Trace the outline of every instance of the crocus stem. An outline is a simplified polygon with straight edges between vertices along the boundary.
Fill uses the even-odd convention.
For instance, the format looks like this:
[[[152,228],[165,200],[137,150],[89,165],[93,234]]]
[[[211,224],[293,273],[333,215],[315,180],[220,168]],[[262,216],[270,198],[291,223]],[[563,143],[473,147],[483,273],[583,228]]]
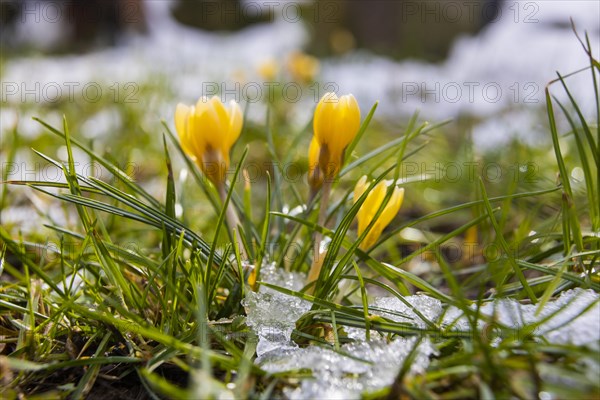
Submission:
[[[322,233],[316,230],[314,237],[314,246],[313,253],[314,251],[313,261],[307,279],[307,283],[311,283],[317,279],[320,273],[323,262],[326,253],[325,251],[322,255],[320,251],[322,237]],[[322,188],[322,195],[320,205],[318,220],[318,225],[323,226],[325,222],[331,189],[331,180],[325,178]],[[313,285],[310,290],[311,292],[315,289]]]
[[[227,223],[232,231],[235,230],[237,231],[236,237],[237,239],[237,245],[239,249],[241,258],[244,260],[249,260],[245,250],[241,237],[240,229],[241,223],[239,218],[231,201],[227,205],[226,213],[226,217]],[[218,192],[220,197],[223,204],[225,203],[227,197],[227,193],[226,188],[223,181],[218,187]]]

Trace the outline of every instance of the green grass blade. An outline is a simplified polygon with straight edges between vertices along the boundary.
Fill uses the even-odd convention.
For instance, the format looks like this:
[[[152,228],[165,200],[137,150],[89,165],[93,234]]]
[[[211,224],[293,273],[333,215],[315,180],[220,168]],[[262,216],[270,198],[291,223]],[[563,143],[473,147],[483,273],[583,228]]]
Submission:
[[[270,175],[267,175],[267,191],[265,209],[265,215],[261,235],[261,240],[260,245],[257,256],[258,255],[255,267],[256,269],[256,280],[259,281],[260,279],[260,272],[264,259],[267,255],[267,249],[266,249],[268,238],[269,231],[270,227],[271,213],[271,184]]]
[[[379,103],[380,102],[376,101],[371,108],[365,119],[361,125],[356,135],[352,141],[348,146],[345,151],[347,158],[351,157],[354,150],[364,135],[374,115]]]
[[[522,285],[528,297],[534,304],[537,303],[537,298],[531,289],[522,271],[510,249],[507,243],[495,217],[482,180],[480,176],[479,181],[480,189],[487,214],[491,222],[496,234],[496,237],[509,262]]]

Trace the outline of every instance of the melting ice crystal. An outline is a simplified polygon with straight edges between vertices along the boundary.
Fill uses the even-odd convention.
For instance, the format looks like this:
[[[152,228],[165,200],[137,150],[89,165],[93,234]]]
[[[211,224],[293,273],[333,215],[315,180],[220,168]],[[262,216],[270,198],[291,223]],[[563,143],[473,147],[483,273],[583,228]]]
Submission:
[[[302,369],[312,371],[313,379],[303,379],[297,388],[285,388],[284,393],[291,399],[326,398],[360,398],[361,393],[376,390],[392,384],[407,357],[414,348],[415,354],[408,373],[415,374],[425,372],[431,357],[436,354],[436,349],[429,338],[397,337],[391,341],[376,332],[371,332],[371,339],[367,341],[364,329],[346,327],[345,331],[354,342],[342,345],[339,352],[324,347],[312,346],[301,348],[290,339],[297,320],[312,306],[309,302],[283,294],[262,286],[258,293],[249,292],[243,302],[247,315],[247,323],[256,333],[259,339],[256,363],[265,370],[272,373]],[[499,324],[517,329],[531,323],[540,322],[533,334],[552,343],[563,344],[588,345],[597,349],[600,342],[600,309],[599,296],[591,290],[574,289],[563,293],[558,299],[550,302],[536,315],[537,305],[523,305],[514,300],[504,299],[486,303],[480,309],[481,314],[494,318]],[[428,322],[441,323],[457,330],[467,331],[470,327],[461,311],[454,307],[444,308],[440,301],[424,295],[405,296],[404,302],[394,297],[377,297],[370,305],[370,312],[397,322],[409,323],[419,328],[425,328]],[[303,274],[285,272],[272,264],[263,266],[261,273],[261,280],[289,289],[300,290],[303,286],[306,278]],[[484,328],[485,323],[481,320],[478,329]]]

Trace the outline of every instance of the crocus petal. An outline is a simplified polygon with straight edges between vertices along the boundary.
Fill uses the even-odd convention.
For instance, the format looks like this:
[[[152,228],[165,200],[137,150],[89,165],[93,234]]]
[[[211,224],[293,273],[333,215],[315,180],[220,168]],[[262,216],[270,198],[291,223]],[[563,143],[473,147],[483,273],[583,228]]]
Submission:
[[[197,101],[195,105],[195,111],[198,113],[202,113],[205,109],[209,108],[209,104],[210,100],[208,97],[204,96],[201,96]]]
[[[176,130],[180,139],[181,144],[185,152],[190,155],[194,155],[189,142],[188,128],[188,124],[190,112],[192,107],[187,106],[181,103],[179,103],[176,108],[175,115],[175,124]]]
[[[217,96],[213,96],[210,100],[210,108],[215,112],[217,124],[219,125],[219,130],[222,132],[227,132],[230,122],[230,117],[229,112]]]
[[[243,120],[243,115],[238,103],[233,100],[229,101],[229,118],[228,127],[227,142],[228,150],[236,142],[240,135],[242,130]]]
[[[336,117],[335,119],[337,105],[339,101],[337,95],[331,92],[327,92],[321,99],[317,105],[314,116],[313,127],[315,136],[321,145],[326,144],[330,144],[335,138],[336,126]]]
[[[187,122],[190,112],[190,107],[183,104],[179,103],[176,108],[175,115],[175,123],[176,129],[180,137],[185,136],[186,131],[187,127]]]
[[[404,189],[395,187],[386,205],[379,216],[363,239],[359,247],[364,250],[372,246],[380,236],[385,228],[396,216],[402,204],[404,196]],[[395,185],[395,181],[381,181],[369,192],[357,214],[358,224],[358,228],[357,232],[360,237],[372,222],[379,209],[382,205],[387,193],[387,188],[391,185]],[[356,202],[368,187],[366,176],[363,176],[357,183],[354,190],[354,202]]]
[[[341,140],[340,140],[344,148],[350,144],[356,135],[360,127],[360,109],[356,100],[353,95],[345,95],[340,98],[340,107],[342,111],[340,113],[339,125]]]
[[[213,183],[217,184],[223,180],[229,164],[229,154],[231,147],[238,138],[242,130],[243,118],[239,106],[233,100],[227,108],[216,95],[209,99],[205,97],[200,98],[194,106],[178,105],[175,114],[175,123],[182,147],[189,156],[194,159],[205,174]]]
[[[375,186],[367,196],[360,209],[357,215],[359,223],[358,231],[361,235],[363,233],[373,219],[383,200],[385,196],[386,192],[386,186],[384,182],[380,182]]]
[[[367,176],[363,175],[359,180],[355,186],[353,202],[356,203],[361,196],[362,196],[366,189],[368,185],[367,184]]]
[[[378,220],[384,228],[393,220],[398,213],[402,204],[404,196],[404,189],[402,188],[395,187],[393,193]]]
[[[221,150],[223,146],[225,133],[222,129],[217,111],[212,106],[204,109],[201,113],[196,112],[194,116],[190,120],[194,122],[194,132],[201,132],[202,139],[206,142],[207,148]]]
[[[378,220],[373,226],[371,229],[367,234],[359,246],[362,250],[368,249],[370,247],[374,244],[380,236],[383,230],[383,226]]]

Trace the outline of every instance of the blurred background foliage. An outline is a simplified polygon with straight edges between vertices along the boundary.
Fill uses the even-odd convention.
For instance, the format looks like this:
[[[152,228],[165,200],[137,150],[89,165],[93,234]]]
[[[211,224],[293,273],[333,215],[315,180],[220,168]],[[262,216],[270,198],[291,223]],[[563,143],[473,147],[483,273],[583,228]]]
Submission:
[[[299,2],[287,10],[288,22],[300,17],[308,35],[304,47],[285,57],[273,60],[274,66],[239,65],[233,70],[231,80],[244,82],[266,76],[277,80],[297,82],[307,91],[320,80],[319,60],[332,59],[363,50],[401,60],[417,58],[442,63],[454,41],[462,35],[474,35],[495,19],[502,4],[497,1],[455,2],[433,1],[374,1],[367,2],[353,1]],[[76,101],[64,95],[55,101],[39,101],[33,96],[11,103],[2,118],[2,157],[6,160],[13,151],[18,175],[42,171],[49,166],[30,152],[31,147],[64,160],[64,145],[28,117],[37,116],[58,126],[63,115],[67,116],[75,137],[89,144],[94,150],[121,165],[130,165],[134,179],[144,184],[158,199],[164,195],[165,164],[162,159],[161,120],[165,118],[170,126],[174,104],[183,100],[174,83],[176,77],[166,73],[150,72],[131,88],[115,87],[98,79],[104,94],[99,101]],[[419,139],[426,149],[411,156],[404,169],[406,177],[426,178],[409,187],[398,222],[451,205],[477,199],[477,178],[482,175],[488,178],[490,196],[541,188],[555,180],[554,172],[544,166],[554,161],[551,148],[530,146],[517,139],[507,139],[502,147],[480,151],[473,146],[472,128],[486,118],[449,111],[447,117],[453,120]],[[105,48],[115,47],[126,52],[132,37],[148,35],[153,27],[148,3],[138,0],[53,2],[2,1],[2,64],[18,59],[33,60],[45,57],[57,57],[59,70],[61,57],[98,52]],[[262,107],[259,117],[247,119],[243,134],[235,148],[233,160],[249,145],[248,163],[258,167],[257,178],[253,183],[253,202],[260,210],[264,201],[267,171],[272,172],[273,150],[279,161],[295,162],[301,175],[306,172],[306,154],[311,133],[310,116],[314,102],[293,104],[280,96],[260,103],[270,106],[269,122]],[[255,14],[253,3],[234,0],[188,0],[171,2],[169,18],[199,31],[225,35],[234,32],[245,32],[249,27],[275,23],[267,7],[261,6],[262,12]],[[350,161],[401,135],[410,118],[378,113],[369,130],[368,137],[349,157]],[[213,228],[212,218],[203,217],[210,210],[203,196],[185,176],[181,175],[181,183],[187,182],[180,194],[185,222],[210,236]],[[23,229],[30,198],[37,195],[20,189],[3,187],[4,196],[3,225],[18,231]],[[59,35],[50,44],[38,43],[23,32],[22,20],[44,16],[52,21],[54,7],[62,14]],[[543,218],[557,208],[557,199],[532,210],[526,200],[514,210],[509,226],[516,229],[524,219]],[[464,220],[454,215],[449,221],[436,219],[428,229],[435,233],[447,232],[462,224]],[[360,169],[341,182],[341,188],[349,189],[366,169]],[[305,175],[286,184],[299,184],[299,191],[305,195]],[[538,121],[546,119],[543,109],[532,108]],[[41,214],[52,199],[38,199]],[[250,113],[260,107],[255,103],[245,103]],[[391,252],[404,239],[398,238],[396,243],[387,247]],[[391,165],[389,161],[374,172],[380,172]],[[292,135],[300,139],[291,146],[289,139]],[[196,97],[202,89],[194,83]],[[151,236],[150,244],[157,244],[157,238]],[[157,52],[156,58],[171,57]],[[566,160],[577,155],[566,152]],[[299,54],[300,61],[293,61],[294,54]],[[363,116],[369,111],[363,102]],[[211,80],[208,73],[199,79]],[[455,12],[464,17],[454,19]],[[473,217],[465,212],[464,219]],[[32,235],[41,233],[33,228]],[[124,226],[121,233],[130,232]]]
[[[309,28],[311,38],[306,49],[309,53],[319,56],[339,55],[355,49],[366,49],[399,59],[413,57],[434,61],[442,60],[447,54],[453,40],[460,34],[474,34],[497,17],[503,0],[477,0],[466,2],[448,2],[437,0],[414,1],[410,0],[375,0],[366,2],[358,1],[331,0],[327,1],[299,1],[285,11],[290,21],[302,20]],[[84,52],[99,46],[110,46],[118,44],[123,34],[130,32],[146,33],[148,28],[144,1],[140,0],[117,0],[113,1],[95,0],[84,1],[58,0],[56,10],[48,8],[47,15],[50,19],[59,13],[69,16],[62,29],[66,32],[62,42],[51,48],[51,52]],[[275,13],[273,7],[281,2],[252,2],[237,0],[177,0],[172,8],[172,16],[182,24],[203,30],[228,32],[241,30],[255,24],[272,22]],[[23,52],[23,48],[11,38],[15,33],[21,20],[36,9],[32,1],[2,0],[0,4],[4,51]]]

